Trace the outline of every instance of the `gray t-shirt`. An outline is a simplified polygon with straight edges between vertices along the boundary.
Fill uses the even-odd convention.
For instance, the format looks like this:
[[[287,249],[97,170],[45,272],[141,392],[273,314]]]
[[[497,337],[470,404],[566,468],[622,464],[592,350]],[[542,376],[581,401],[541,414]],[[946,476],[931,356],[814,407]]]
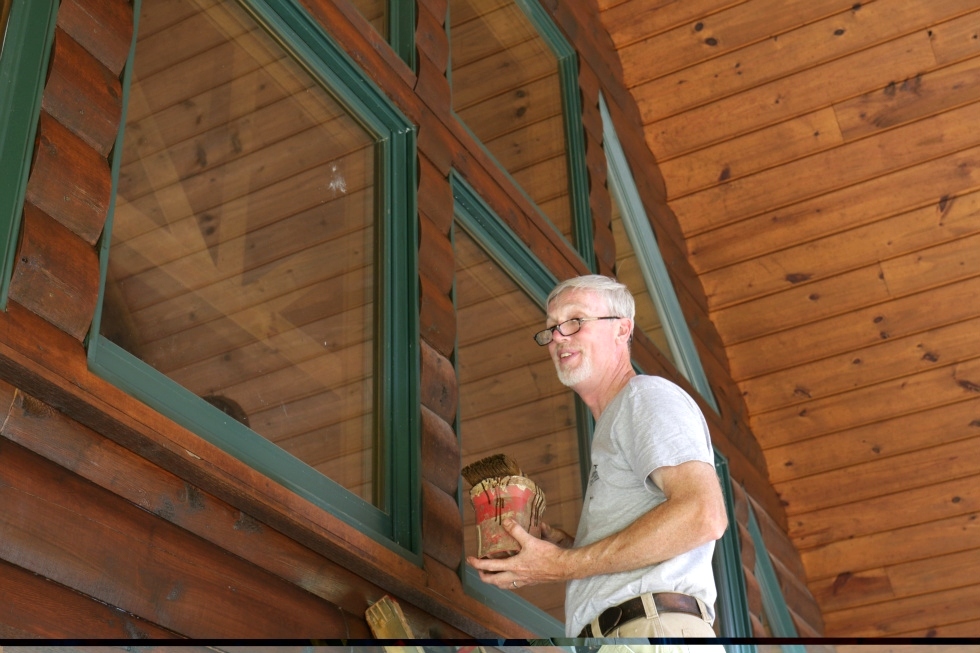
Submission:
[[[640,375],[635,377],[619,392],[600,417],[596,425],[591,452],[592,469],[575,541],[575,546],[583,546],[622,530],[642,515],[667,499],[649,477],[655,469],[696,460],[713,464],[714,460],[708,427],[695,401],[680,387],[664,378]],[[707,607],[712,621],[716,592],[711,563],[714,546],[711,542],[672,559],[645,568],[569,581],[566,590],[566,636],[574,637],[603,610],[646,592],[679,592],[700,598]]]

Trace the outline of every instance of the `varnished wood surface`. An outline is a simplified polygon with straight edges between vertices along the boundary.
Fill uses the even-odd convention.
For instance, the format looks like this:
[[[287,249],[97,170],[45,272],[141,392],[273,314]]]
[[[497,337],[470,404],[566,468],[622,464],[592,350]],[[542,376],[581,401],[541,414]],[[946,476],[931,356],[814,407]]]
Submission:
[[[234,630],[259,634],[281,627],[284,638],[300,630],[311,630],[321,621],[329,623],[340,615],[327,604],[317,608],[310,601],[311,596],[256,569],[244,569],[231,556],[222,560],[202,547],[202,543],[177,529],[145,524],[155,517],[104,491],[95,488],[10,442],[2,441],[0,455],[6,462],[0,487],[4,505],[21,507],[3,516],[4,539],[11,552],[6,560],[136,615],[150,621],[195,637]],[[185,611],[199,611],[200,595],[207,595],[214,610],[194,627]],[[282,611],[259,608],[268,592],[275,593]],[[156,586],[169,603],[158,604],[154,595],[139,590],[148,582]],[[32,549],[23,543],[43,539],[47,545]],[[67,556],[82,563],[75,565],[63,564]],[[256,613],[269,616],[265,625]],[[303,613],[311,620],[302,625]]]
[[[977,457],[980,415],[980,147],[975,126],[980,115],[980,49],[977,4],[964,0],[921,3],[898,0],[786,2],[763,0],[666,3],[653,0],[597,0],[602,17],[622,60],[624,78],[639,106],[647,141],[664,176],[668,204],[677,216],[694,267],[768,467],[768,473],[785,506],[789,536],[800,553],[808,586],[821,606],[826,636],[960,636],[980,633],[972,607],[980,603]]]
[[[456,419],[458,387],[452,360],[457,318],[449,297],[452,261],[445,258],[452,212],[446,175],[451,167],[468,180],[553,273],[560,277],[587,271],[584,264],[450,112],[445,78],[447,46],[438,40],[446,6],[435,0],[422,4],[418,30],[424,37],[416,75],[384,44],[367,17],[349,4],[310,0],[304,4],[419,128],[421,188],[437,190],[419,199],[424,247],[442,257],[442,268],[427,261],[419,280],[422,293],[421,400],[429,414],[427,451],[436,458],[425,465],[423,568],[409,563],[295,497],[92,375],[77,341],[39,321],[15,301],[5,314],[0,347],[0,373],[91,427],[69,428],[73,438],[91,434],[95,442],[121,444],[126,455],[110,455],[102,469],[85,465],[85,455],[64,455],[46,448],[42,430],[26,428],[22,433],[31,443],[23,459],[48,471],[48,478],[87,492],[74,492],[94,506],[108,496],[97,527],[87,532],[82,554],[92,561],[98,557],[98,533],[134,544],[146,567],[166,576],[181,565],[201,596],[222,592],[207,561],[215,558],[239,571],[253,565],[292,602],[309,601],[303,567],[324,555],[330,569],[313,594],[341,592],[342,610],[358,614],[359,602],[349,591],[375,582],[417,604],[416,617],[434,637],[459,635],[449,622],[478,634],[501,632],[522,634],[522,630],[463,595],[454,568],[459,558],[459,525],[447,499],[453,496],[451,450],[444,429]],[[762,478],[749,433],[739,426],[745,407],[732,391],[721,340],[706,319],[707,303],[683,251],[681,231],[675,220],[658,207],[667,190],[653,164],[647,172],[637,180],[664,245],[669,266],[680,273],[681,301],[703,352],[710,352],[709,372],[722,390],[723,413],[711,418],[713,432],[729,455],[734,472],[773,514],[783,517],[775,496]],[[67,123],[45,114],[29,197],[93,246],[98,240],[105,214],[108,171],[99,139],[78,141]],[[182,101],[160,106],[166,95],[134,94],[129,109],[134,124],[151,110],[159,112],[167,133],[185,141],[202,138],[206,148],[186,146],[175,154],[175,167],[123,168],[121,178],[135,189],[134,202],[152,192],[172,193],[175,180],[198,168],[234,173],[234,139],[211,121],[217,113],[193,110],[193,101],[207,86],[206,78],[177,74],[164,57],[150,57],[150,73],[160,75],[167,93],[180,89]],[[613,101],[612,111],[627,135],[639,116],[619,85],[620,74],[605,35],[594,30],[594,12],[587,7],[549,7],[598,75],[583,72],[590,169],[601,170],[595,105],[600,87]],[[118,76],[131,35],[130,4],[119,0],[70,0],[63,3],[58,26],[107,69]],[[173,249],[171,240],[159,244],[133,279],[138,286],[159,288],[158,294],[131,293],[129,297],[146,316],[146,333],[159,341],[163,330],[188,327],[164,308],[175,290],[160,282],[160,271],[173,272],[186,260],[208,260],[217,237],[196,248]],[[277,159],[263,172],[269,205],[297,197],[291,185],[304,170],[287,168],[299,148],[309,145],[288,115],[275,111],[275,99],[261,94],[254,108],[269,119],[265,145],[280,143]],[[554,157],[543,156],[514,175],[534,190],[545,213],[568,210],[560,185],[554,183]],[[209,55],[172,48],[184,17],[176,14],[158,17],[157,49],[191,67],[205,68],[224,52],[217,41]],[[65,512],[64,497],[23,490],[30,478],[18,476],[15,504],[35,507],[50,523],[72,528],[87,510]],[[169,513],[167,499],[197,507],[193,487],[214,496],[225,529],[238,507],[232,529],[249,532],[212,534],[200,515]],[[240,548],[256,524],[284,534],[266,541],[303,557],[299,546],[316,552],[297,569],[273,556]],[[143,486],[121,484],[115,470],[135,464],[166,488],[155,516],[132,511],[143,506]],[[10,555],[31,568],[46,562],[32,547],[43,531],[17,517],[9,523],[25,533]],[[125,238],[148,238],[164,216],[178,229],[200,226],[189,212],[150,212]],[[224,309],[247,311],[250,306],[225,297],[225,278],[213,278],[193,287]],[[560,461],[541,475],[551,486],[578,483],[578,467]],[[554,138],[555,121],[546,119],[516,133],[519,139]],[[106,592],[87,571],[71,578],[70,586],[102,597]],[[190,351],[171,370],[191,380],[202,372]],[[595,175],[589,201],[597,212],[607,211],[601,175]],[[574,502],[552,504],[555,523],[570,522],[578,516]],[[236,82],[260,87],[271,79],[259,69],[241,70]],[[651,368],[676,377],[676,372],[653,352],[652,343],[641,343]],[[624,144],[634,162],[652,163],[635,133]],[[155,611],[147,597],[131,591],[123,599],[143,613]],[[203,185],[189,185],[190,197],[201,207],[214,206]],[[136,569],[131,565],[114,571],[117,585],[131,588]],[[160,133],[145,131],[141,145],[151,154],[160,150]],[[70,95],[53,85],[47,100],[66,99],[58,110],[71,111]],[[153,550],[146,538],[156,528],[166,540],[165,552]],[[177,562],[168,555],[185,541],[195,557]],[[251,36],[233,24],[221,24],[221,34],[247,40]],[[269,614],[251,626],[271,634],[279,626]],[[608,239],[596,243],[608,268],[614,255]],[[190,616],[172,621],[188,633],[202,626]],[[56,564],[51,577],[75,573],[72,564]],[[348,615],[341,612],[326,615],[322,623],[340,624]],[[229,610],[223,623],[234,630],[237,617]],[[303,397],[296,408],[317,402],[320,397]],[[349,244],[369,234],[348,231]],[[68,69],[56,69],[59,83],[70,77]],[[217,332],[205,335],[218,343],[229,334]],[[357,333],[345,351],[356,354]],[[32,458],[42,449],[52,462]],[[159,350],[160,365],[171,364]],[[95,39],[101,28],[112,33]],[[64,538],[51,545],[66,548]]]
[[[140,638],[175,639],[178,635],[135,616],[123,613],[115,608],[80,594],[74,590],[54,583],[44,577],[16,565],[0,560],[0,588],[9,599],[0,603],[0,635],[7,641],[38,639],[61,640],[69,633],[107,640],[113,639],[124,640]],[[8,653],[18,648],[7,643],[2,647]],[[36,648],[50,649],[50,645],[40,645]]]
[[[98,258],[90,245],[29,202],[24,209],[16,263],[10,283],[9,296],[27,307],[81,341],[87,333],[96,308],[97,288],[99,283]]]
[[[0,372],[6,378],[17,377],[28,394],[46,397],[81,420],[96,433],[97,442],[117,442],[129,454],[136,450],[138,464],[156,466],[234,506],[229,527],[237,521],[234,510],[242,510],[301,546],[305,546],[364,579],[378,581],[379,586],[421,607],[429,615],[447,621],[442,626],[423,615],[436,637],[443,631],[448,638],[459,634],[449,623],[460,623],[467,632],[486,633],[521,630],[462,595],[459,586],[443,575],[433,576],[363,534],[300,499],[151,410],[127,397],[119,390],[86,372],[84,353],[76,341],[13,302],[6,313],[5,329],[0,334]],[[114,464],[95,468],[110,479],[134,479],[138,476],[116,477]],[[31,436],[47,443],[45,430],[34,430]],[[46,342],[43,352],[24,343]],[[63,374],[80,381],[84,386],[65,382]],[[335,591],[347,592],[347,583],[332,586]],[[85,458],[72,453],[72,459],[84,466]],[[12,398],[14,389],[5,385],[5,395]],[[144,491],[137,485],[133,488],[138,496]],[[431,596],[424,587],[436,588]],[[327,576],[323,579],[330,585],[334,582]],[[208,519],[202,527],[211,528]],[[142,537],[137,529],[133,537]]]
[[[55,48],[46,90],[42,98],[42,107],[104,156],[108,154],[115,142],[122,111],[121,80],[62,29],[57,29],[55,33]]]

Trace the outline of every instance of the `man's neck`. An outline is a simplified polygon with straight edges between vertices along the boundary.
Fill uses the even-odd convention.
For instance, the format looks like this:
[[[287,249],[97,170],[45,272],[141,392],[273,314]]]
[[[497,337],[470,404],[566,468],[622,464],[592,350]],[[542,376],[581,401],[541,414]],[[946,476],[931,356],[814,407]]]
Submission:
[[[595,420],[599,418],[606,408],[636,374],[627,357],[624,365],[619,366],[611,371],[609,375],[605,375],[594,383],[590,383],[588,388],[578,387],[573,388],[589,408]]]

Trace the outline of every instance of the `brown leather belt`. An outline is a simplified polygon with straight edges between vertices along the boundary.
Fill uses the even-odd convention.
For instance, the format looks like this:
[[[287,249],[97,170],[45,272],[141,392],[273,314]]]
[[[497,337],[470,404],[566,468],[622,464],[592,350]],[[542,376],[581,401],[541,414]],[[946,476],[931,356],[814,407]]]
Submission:
[[[646,618],[646,612],[643,606],[642,598],[638,596],[603,611],[598,618],[598,622],[601,633],[593,634],[591,624],[587,624],[579,634],[580,638],[602,637],[617,626],[639,618]],[[656,593],[651,595],[658,612],[667,612],[682,613],[702,617],[701,609],[696,598],[687,595],[678,593]]]

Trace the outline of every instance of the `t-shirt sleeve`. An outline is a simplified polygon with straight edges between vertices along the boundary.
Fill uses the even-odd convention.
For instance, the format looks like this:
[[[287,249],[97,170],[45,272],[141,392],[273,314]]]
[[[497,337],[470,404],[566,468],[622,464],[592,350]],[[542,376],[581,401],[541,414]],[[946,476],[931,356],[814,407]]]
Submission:
[[[673,466],[695,460],[713,464],[713,454],[707,424],[696,402],[679,386],[659,377],[646,377],[637,383],[627,416],[630,421],[628,432],[632,434],[631,442],[624,447],[634,462],[633,468],[637,478],[645,483],[652,472],[660,467]]]

